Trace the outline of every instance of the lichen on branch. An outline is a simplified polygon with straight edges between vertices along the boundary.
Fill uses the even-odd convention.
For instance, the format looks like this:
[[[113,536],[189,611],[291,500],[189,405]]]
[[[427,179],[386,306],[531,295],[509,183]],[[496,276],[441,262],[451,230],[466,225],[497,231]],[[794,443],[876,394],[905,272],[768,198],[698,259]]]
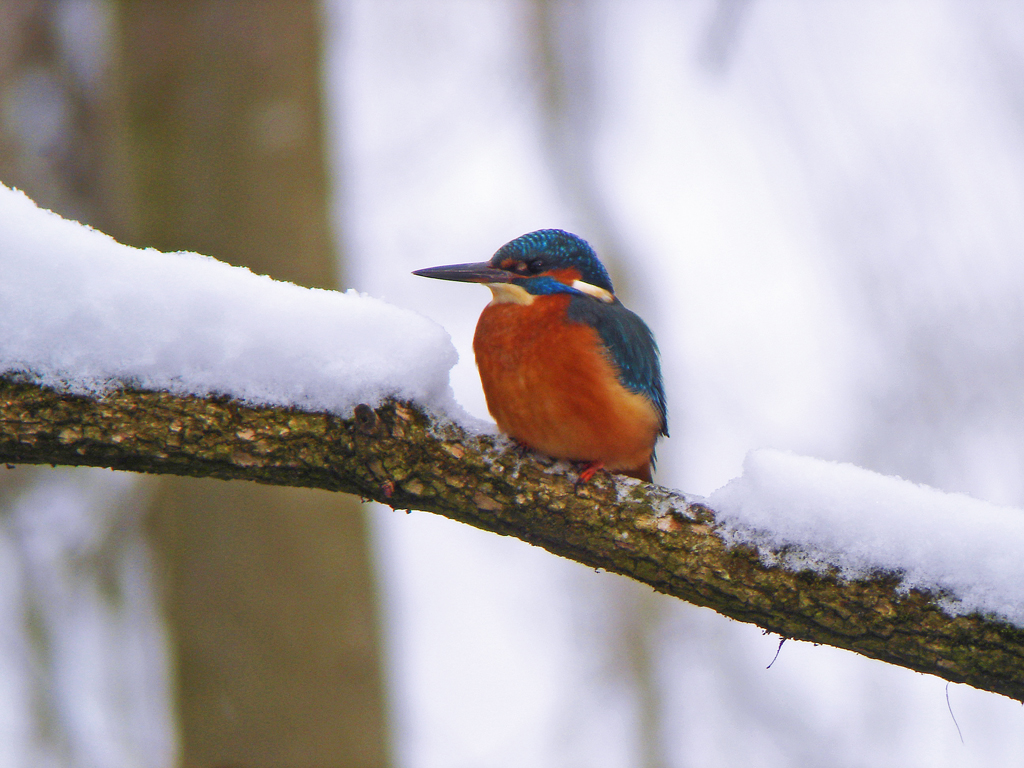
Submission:
[[[767,566],[754,548],[728,546],[717,532],[715,513],[693,497],[639,481],[601,473],[588,484],[577,486],[575,472],[563,464],[522,452],[499,437],[468,434],[458,426],[432,417],[412,404],[389,400],[377,406],[358,405],[351,417],[249,405],[223,397],[199,397],[124,388],[95,397],[63,393],[25,381],[0,377],[0,462],[75,465],[309,487],[351,493],[398,508],[430,511],[486,530],[515,537],[572,560],[645,582],[655,589],[787,637],[844,648],[863,655],[1024,700],[1024,629],[974,614],[954,617],[944,613],[932,595],[900,591],[894,575],[844,582],[839,576]]]

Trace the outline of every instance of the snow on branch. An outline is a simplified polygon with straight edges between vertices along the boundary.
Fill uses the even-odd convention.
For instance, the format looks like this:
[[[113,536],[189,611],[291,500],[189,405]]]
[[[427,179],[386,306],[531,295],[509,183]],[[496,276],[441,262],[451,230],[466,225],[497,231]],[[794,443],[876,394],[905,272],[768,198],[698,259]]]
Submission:
[[[500,534],[511,535],[569,558],[646,582],[656,589],[792,638],[827,644],[1024,700],[1024,513],[917,486],[852,467],[768,452],[753,453],[744,475],[715,492],[709,504],[654,486],[604,474],[577,489],[570,467],[524,455],[471,420],[454,401],[447,374],[458,357],[444,329],[424,317],[364,295],[300,288],[195,254],[139,250],[37,207],[24,194],[0,188],[0,461],[100,466],[134,471],[216,477],[350,492],[400,508],[428,510]]]
[[[769,564],[754,545],[728,543],[715,512],[694,498],[654,485],[603,473],[578,489],[567,465],[524,454],[498,436],[471,434],[455,424],[429,416],[417,406],[389,399],[374,408],[360,403],[348,419],[332,413],[250,405],[222,396],[205,397],[129,389],[112,390],[99,395],[65,393],[9,376],[0,378],[0,462],[70,464],[310,487],[349,492],[399,508],[430,511],[495,533],[513,536],[567,558],[643,581],[655,589],[783,636],[833,646],[1024,701],[1024,629],[977,613],[952,615],[943,608],[942,596],[904,588],[896,574],[847,579],[836,568],[795,569]]]

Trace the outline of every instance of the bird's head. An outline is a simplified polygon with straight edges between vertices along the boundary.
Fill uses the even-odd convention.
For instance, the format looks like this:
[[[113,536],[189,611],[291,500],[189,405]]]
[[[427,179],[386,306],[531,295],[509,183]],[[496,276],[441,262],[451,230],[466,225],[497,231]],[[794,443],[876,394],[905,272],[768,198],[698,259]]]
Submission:
[[[607,272],[587,242],[573,234],[558,229],[544,229],[523,235],[502,246],[488,262],[449,265],[417,270],[413,274],[432,278],[486,284],[492,291],[496,302],[505,303],[531,304],[537,296],[557,294],[586,294],[607,303],[615,302],[612,284]]]

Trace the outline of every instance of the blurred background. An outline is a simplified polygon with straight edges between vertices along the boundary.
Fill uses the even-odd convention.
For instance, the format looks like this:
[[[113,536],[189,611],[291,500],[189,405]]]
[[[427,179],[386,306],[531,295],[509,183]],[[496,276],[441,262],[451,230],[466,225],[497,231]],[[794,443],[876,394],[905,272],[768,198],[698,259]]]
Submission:
[[[739,473],[745,451],[766,446],[847,462],[1006,505],[1024,505],[1024,9],[1000,0],[912,0],[823,3],[812,0],[493,0],[157,3],[122,0],[0,0],[0,179],[53,209],[135,245],[198,251],[303,285],[353,287],[432,317],[449,330],[462,357],[451,378],[460,403],[486,418],[469,342],[487,290],[413,278],[413,268],[486,259],[503,243],[537,227],[564,227],[589,239],[609,266],[620,297],[650,323],[661,345],[673,436],[659,448],[658,482],[705,495]],[[85,470],[24,468],[0,471],[0,766],[641,766],[1024,766],[1024,708],[1007,699],[826,648],[787,641],[769,670],[779,638],[529,547],[423,513],[399,513],[326,494]]]

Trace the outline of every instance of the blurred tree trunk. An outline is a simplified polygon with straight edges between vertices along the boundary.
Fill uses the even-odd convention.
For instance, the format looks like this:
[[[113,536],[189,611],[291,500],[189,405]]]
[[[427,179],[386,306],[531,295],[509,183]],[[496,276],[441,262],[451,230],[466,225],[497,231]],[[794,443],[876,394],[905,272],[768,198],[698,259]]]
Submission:
[[[0,470],[0,571],[3,575],[0,614],[0,734],[0,765],[92,765],[167,768],[177,752],[168,685],[168,665],[163,624],[152,585],[149,550],[138,511],[154,483],[137,475],[84,468],[42,466]],[[111,233],[123,230],[123,187],[116,162],[117,116],[108,81],[108,28],[100,2],[57,3],[50,0],[4,0],[0,17],[0,182],[24,191],[41,206]]]
[[[325,492],[263,487],[254,484],[163,478],[151,516],[153,536],[165,564],[166,598],[176,646],[184,764],[190,766],[381,766],[386,764],[383,700],[372,584],[364,517],[355,499]],[[327,213],[327,181],[321,111],[319,8],[309,1],[248,3],[208,0],[182,4],[121,1],[117,6],[127,131],[125,147],[134,193],[132,244],[168,250],[192,250],[305,286],[336,286],[336,261]]]
[[[5,185],[23,190],[39,205],[107,232],[123,230],[124,186],[115,161],[117,140],[115,103],[107,79],[106,30],[98,3],[55,3],[48,0],[3,0],[0,15],[0,179]],[[89,20],[93,34],[85,39],[72,39],[74,32],[61,34],[62,27]]]

